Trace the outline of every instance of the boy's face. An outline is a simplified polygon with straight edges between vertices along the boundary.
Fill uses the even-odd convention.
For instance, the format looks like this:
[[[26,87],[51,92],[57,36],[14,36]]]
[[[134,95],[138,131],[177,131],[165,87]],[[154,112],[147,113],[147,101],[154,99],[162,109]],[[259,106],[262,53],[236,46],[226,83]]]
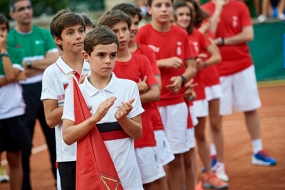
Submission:
[[[0,37],[6,37],[8,32],[6,25],[6,23],[2,23],[1,25],[0,23]]]
[[[173,11],[173,8],[171,0],[153,0],[151,6],[148,6],[148,13],[152,15],[152,19],[157,22],[160,23],[169,23],[170,21],[171,16]]]
[[[85,60],[85,61],[89,62],[91,70],[92,75],[95,75],[101,77],[105,77],[110,76],[110,75],[114,68],[116,61],[116,57],[118,48],[116,43],[112,43],[112,44],[103,45],[101,44],[94,46],[94,48],[90,55],[90,57],[84,50],[83,52],[83,56]]]
[[[177,8],[175,12],[176,12],[176,19],[177,17],[176,24],[178,25],[184,29],[186,29],[190,24],[191,18],[190,11],[189,7],[181,7]]]
[[[19,1],[14,4],[14,10],[10,12],[10,16],[16,21],[19,23],[24,25],[31,24],[32,20],[33,14],[32,6],[29,0],[21,0],[23,1]]]
[[[136,36],[138,31],[139,21],[139,16],[136,14],[135,16],[131,17],[132,23],[130,29],[130,41],[135,41]]]
[[[61,33],[61,39],[60,39],[57,37],[55,37],[55,41],[57,45],[61,45],[64,52],[66,51],[70,51],[75,53],[84,51],[83,50],[83,45],[84,39],[86,35],[85,31],[83,26],[78,24],[79,25],[70,26],[63,29]]]
[[[123,21],[122,21],[120,22],[119,22],[113,25],[111,28],[114,33],[116,33],[118,39],[120,44],[119,50],[124,50],[124,49],[128,48],[128,44],[130,39],[130,33],[127,23]]]

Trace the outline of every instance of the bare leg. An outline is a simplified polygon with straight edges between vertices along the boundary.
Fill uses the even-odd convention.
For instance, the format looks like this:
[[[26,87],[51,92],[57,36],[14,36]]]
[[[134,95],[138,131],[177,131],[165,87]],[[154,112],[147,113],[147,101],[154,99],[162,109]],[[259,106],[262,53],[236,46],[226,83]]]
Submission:
[[[205,131],[206,117],[201,117],[197,118],[199,122],[195,127],[195,136],[197,143],[198,151],[203,164],[205,167],[207,173],[210,173],[211,171],[211,166],[210,153],[209,146],[206,140]]]
[[[7,152],[7,157],[10,173],[10,186],[11,190],[21,190],[22,186],[23,177],[23,173],[21,159],[21,152]]]
[[[284,12],[285,0],[279,0],[277,8],[278,9],[278,13],[283,13]]]
[[[196,156],[195,149],[193,148],[191,148],[190,151],[187,152],[183,154],[184,158],[185,170],[185,179],[187,190],[194,190],[196,185],[198,181],[196,161]]]
[[[253,110],[253,111],[244,112],[245,115],[246,125],[249,132],[252,140],[259,139],[260,139],[260,127],[259,118],[257,112],[257,110]]]
[[[260,0],[254,0],[253,2],[254,4],[256,16],[260,15]]]
[[[167,177],[168,176],[165,176],[161,178],[157,180],[156,179],[153,183],[152,181],[152,189],[155,190],[163,190],[161,189],[166,190],[168,190]]]
[[[171,178],[170,177],[171,186],[168,188],[171,190],[184,190],[185,184],[185,178],[184,163],[183,154],[175,154],[175,159],[171,162],[169,164],[169,168],[171,175],[170,174]]]
[[[220,101],[220,99],[215,99],[210,101],[209,102],[209,115],[211,130],[212,137],[216,148],[217,153],[216,157],[218,162],[222,162],[223,164],[224,152],[224,144],[223,133],[221,125],[221,117],[219,113]]]

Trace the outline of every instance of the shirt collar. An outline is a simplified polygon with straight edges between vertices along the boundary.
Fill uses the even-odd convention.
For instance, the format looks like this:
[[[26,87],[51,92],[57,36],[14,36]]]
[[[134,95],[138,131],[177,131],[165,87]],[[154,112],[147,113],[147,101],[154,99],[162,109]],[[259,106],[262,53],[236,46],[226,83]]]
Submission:
[[[74,70],[67,65],[62,59],[62,57],[59,57],[57,61],[56,60],[56,64],[63,73],[67,75],[69,72],[73,72]],[[89,63],[84,60],[83,65],[82,71],[88,71],[90,70],[90,66]]]
[[[107,91],[112,93],[115,94],[118,84],[117,86],[117,79],[118,79],[112,71],[112,74],[111,79],[109,83],[104,89],[100,90],[94,87],[89,81],[89,77],[86,77],[82,85],[83,85],[86,92],[90,97],[101,91]]]

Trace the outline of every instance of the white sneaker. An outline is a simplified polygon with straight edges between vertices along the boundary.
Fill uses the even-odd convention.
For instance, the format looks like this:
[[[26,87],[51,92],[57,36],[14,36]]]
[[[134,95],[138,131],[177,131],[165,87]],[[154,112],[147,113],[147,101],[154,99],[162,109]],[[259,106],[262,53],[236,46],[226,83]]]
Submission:
[[[5,168],[2,166],[0,166],[0,183],[7,182],[9,181],[9,177],[6,172]]]
[[[215,171],[216,175],[219,179],[223,181],[228,182],[229,178],[227,174],[226,175],[225,167],[223,163],[217,163],[216,165],[216,169]]]
[[[260,23],[262,23],[266,21],[266,16],[265,16],[261,14],[261,16],[260,14],[257,18],[257,21]]]
[[[283,13],[278,13],[278,19],[283,20],[285,19],[285,17]]]

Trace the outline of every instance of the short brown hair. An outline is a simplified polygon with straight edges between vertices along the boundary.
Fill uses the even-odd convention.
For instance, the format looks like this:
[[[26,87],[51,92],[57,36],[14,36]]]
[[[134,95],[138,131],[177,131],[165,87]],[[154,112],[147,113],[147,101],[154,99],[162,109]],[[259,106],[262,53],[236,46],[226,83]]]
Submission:
[[[8,19],[5,17],[6,16],[0,13],[0,24],[5,24],[6,26],[7,31],[9,31],[9,24]]]
[[[126,22],[128,26],[129,30],[132,22],[130,17],[126,14],[123,12],[119,10],[112,10],[105,13],[99,18],[98,25],[105,25],[110,27],[110,28],[117,23],[121,22]]]
[[[82,18],[83,17],[85,24],[86,27],[89,26],[93,28],[95,28],[96,25],[94,24],[90,17],[89,17],[85,14],[81,14]]]
[[[142,9],[138,8],[131,4],[127,3],[123,3],[119,4],[113,7],[112,10],[119,10],[123,12],[132,17],[135,17],[133,16],[138,15],[139,19],[139,21],[142,19],[141,10]]]
[[[50,27],[50,31],[53,37],[57,37],[62,40],[61,35],[62,31],[67,27],[77,25],[82,25],[84,28],[85,31],[85,22],[83,17],[82,16],[67,9],[62,9],[64,10],[60,10],[54,17],[51,22]]]
[[[95,27],[97,28],[91,30],[86,36],[84,40],[84,51],[90,56],[94,49],[94,46],[100,45],[106,45],[114,43],[116,43],[118,48],[119,48],[119,42],[116,34],[107,26],[101,25],[99,25]]]

